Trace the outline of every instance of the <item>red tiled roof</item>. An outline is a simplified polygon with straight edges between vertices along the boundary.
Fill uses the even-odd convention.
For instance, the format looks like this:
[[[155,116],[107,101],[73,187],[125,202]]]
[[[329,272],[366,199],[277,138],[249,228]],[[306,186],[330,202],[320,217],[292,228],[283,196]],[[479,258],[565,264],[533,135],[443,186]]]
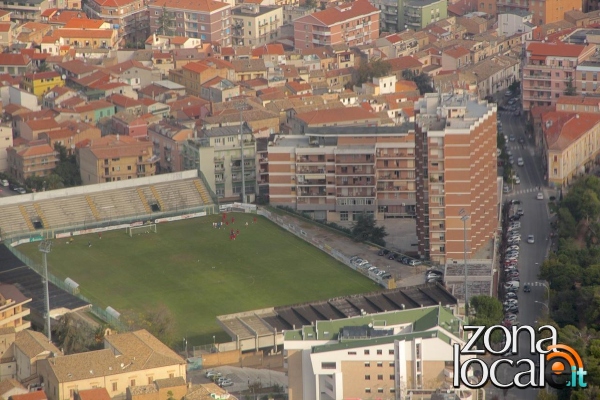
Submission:
[[[13,395],[10,397],[14,400],[46,400],[47,398],[46,394],[43,390],[41,391],[37,391],[24,394],[17,395]],[[49,148],[51,146],[45,145]],[[54,150],[50,148],[51,152]],[[43,147],[41,146],[35,146],[38,147]]]
[[[107,391],[106,388],[95,388],[93,389],[82,390],[78,391],[79,400],[112,400]]]
[[[308,124],[320,124],[340,122],[356,121],[366,119],[373,119],[375,116],[366,110],[360,107],[348,107],[346,108],[340,108],[323,110],[319,110],[302,113],[296,115],[296,118],[302,120]]]
[[[92,1],[101,6],[106,7],[122,7],[127,5],[136,1],[137,0],[92,0]]]
[[[544,124],[548,121],[552,121],[552,125],[545,129],[546,141],[550,150],[563,150],[571,145],[584,134],[600,123],[600,115],[591,113],[581,113],[581,114],[557,112],[551,112],[544,115],[542,118]]]
[[[209,67],[199,62],[191,62],[186,64],[181,68],[192,72],[198,73],[202,73],[209,69]]]
[[[13,23],[7,22],[0,22],[0,32],[8,32],[11,30],[12,24]]]
[[[265,45],[252,50],[252,56],[255,57],[260,57],[266,54],[271,55],[283,55],[285,54],[284,50],[283,45],[279,44],[265,44]]]
[[[141,106],[142,102],[139,100],[134,99],[120,94],[112,94],[111,96],[107,97],[107,100],[113,104],[120,107],[127,108],[132,107]]]
[[[26,125],[33,131],[36,132],[34,131],[45,130],[43,129],[49,130],[59,128],[59,124],[52,118],[47,118],[43,119],[39,119],[31,120],[26,121]]]
[[[527,48],[528,52],[535,56],[552,56],[573,57],[577,57],[583,52],[586,47],[585,45],[581,45],[558,43],[547,43],[531,42]]]
[[[457,46],[453,48],[452,49],[444,50],[444,54],[456,59],[457,58],[465,56],[470,54],[469,50],[461,46]]]
[[[584,96],[562,96],[558,98],[556,105],[563,104],[581,105],[585,105],[600,106],[600,97]]]
[[[105,22],[106,21],[94,19],[87,19],[75,18],[70,20],[69,20],[63,28],[64,29],[100,29]]]
[[[30,58],[26,55],[20,54],[4,53],[0,53],[0,65],[6,65],[25,66],[30,63]]]
[[[152,7],[157,7],[161,8],[166,7],[167,9],[171,8],[189,10],[194,10],[204,12],[211,12],[230,7],[228,3],[211,0],[156,0],[149,5]]]
[[[385,60],[391,65],[391,71],[396,71],[415,68],[420,68],[423,64],[417,59],[410,56],[405,56],[397,58]]]
[[[25,77],[32,80],[45,79],[60,77],[60,76],[57,72],[53,71],[46,71],[48,72],[34,73],[26,74]]]
[[[336,7],[332,7],[300,18],[296,21],[310,21],[311,19],[315,19],[326,26],[329,26],[371,14],[378,14],[380,11],[372,5],[366,0],[359,0],[352,3],[348,3]]]
[[[65,38],[89,38],[108,39],[112,39],[114,34],[114,30],[110,29],[57,29],[54,34],[57,36]]]

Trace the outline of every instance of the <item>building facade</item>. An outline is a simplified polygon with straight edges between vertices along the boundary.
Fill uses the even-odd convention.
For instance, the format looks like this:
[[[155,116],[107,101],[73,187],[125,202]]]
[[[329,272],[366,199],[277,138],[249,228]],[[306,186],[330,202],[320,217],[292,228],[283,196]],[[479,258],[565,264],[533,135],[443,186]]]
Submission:
[[[31,328],[31,322],[23,319],[31,313],[29,309],[24,306],[32,301],[32,299],[25,296],[13,285],[4,283],[0,284],[0,329],[5,328],[14,328],[15,333]]]
[[[403,11],[404,15],[403,23],[410,29],[417,30],[423,29],[430,24],[446,18],[448,17],[447,12],[447,0],[416,0],[414,1],[408,1],[404,3]]]
[[[494,237],[498,224],[498,195],[496,147],[497,137],[497,114],[495,105],[470,99],[463,95],[449,95],[427,94],[415,106],[416,119],[415,142],[419,144],[416,148],[416,195],[417,233],[420,256],[442,265],[449,259],[463,259],[466,244],[467,257],[471,258]],[[466,230],[466,243],[463,237]]]
[[[295,48],[298,49],[340,44],[346,44],[350,46],[358,46],[372,43],[379,37],[380,17],[380,10],[375,7],[365,0],[358,1],[330,8],[294,20],[294,36]]]
[[[34,141],[27,144],[16,147],[11,147],[7,149],[8,169],[9,174],[20,182],[24,182],[28,178],[32,176],[45,176],[51,174],[58,162],[58,153],[44,141]]]
[[[137,43],[145,41],[149,34],[149,15],[145,0],[90,0],[83,3],[83,9],[90,18],[102,20],[111,24],[118,32],[119,41]]]
[[[64,82],[59,74],[53,71],[47,72],[25,74],[21,83],[21,88],[38,97],[38,100],[42,100],[42,96],[57,86],[64,86]]]
[[[312,215],[315,219],[323,221],[354,221],[363,213],[371,214],[377,218],[415,216],[415,150],[414,133],[411,126],[395,127],[329,127],[308,129],[303,136],[281,136],[268,149],[268,179],[270,203],[278,205],[284,205]]]
[[[591,57],[595,53],[596,45],[559,44],[534,42],[527,45],[525,62],[523,66],[522,87],[522,101],[524,110],[530,110],[532,106],[550,106],[556,104],[556,100],[567,91],[570,84],[576,92],[576,70],[579,64]]]
[[[230,46],[232,42],[231,4],[224,2],[203,0],[197,1],[187,0],[183,1],[173,0],[156,0],[148,4],[151,31],[159,34],[181,36],[191,38],[198,38],[205,42],[217,43],[223,46]],[[164,11],[168,12],[166,16],[162,16]]]
[[[232,10],[233,31],[233,45],[256,47],[266,44],[278,38],[283,19],[283,7],[267,7],[252,3],[246,3],[237,7]]]
[[[13,130],[11,124],[0,124],[0,172],[5,172],[9,169],[7,150],[8,148],[13,146]]]
[[[20,24],[32,21],[39,22],[41,21],[41,14],[49,8],[49,4],[48,0],[2,0],[0,3],[0,10],[3,10],[11,12],[11,20]]]

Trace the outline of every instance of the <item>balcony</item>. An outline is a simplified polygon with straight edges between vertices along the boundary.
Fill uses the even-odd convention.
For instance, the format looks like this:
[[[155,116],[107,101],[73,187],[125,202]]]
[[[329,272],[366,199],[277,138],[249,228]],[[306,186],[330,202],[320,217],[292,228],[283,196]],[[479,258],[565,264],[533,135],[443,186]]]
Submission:
[[[537,73],[539,74],[533,74],[523,75],[523,79],[526,80],[551,80],[551,74],[541,74]]]

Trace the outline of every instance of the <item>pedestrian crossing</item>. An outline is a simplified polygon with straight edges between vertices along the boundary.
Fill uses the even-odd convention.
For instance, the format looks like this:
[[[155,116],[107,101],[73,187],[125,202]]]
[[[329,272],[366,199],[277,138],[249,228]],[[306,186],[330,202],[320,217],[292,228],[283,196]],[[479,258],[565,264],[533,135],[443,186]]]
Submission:
[[[541,189],[533,187],[535,188],[522,189],[518,190],[514,190],[513,192],[506,194],[505,193],[505,197],[513,196],[531,193],[537,193],[541,191],[539,190]]]
[[[529,282],[523,283],[523,285],[527,285],[531,287],[546,287],[546,284],[543,282],[539,282],[540,281],[536,282]]]

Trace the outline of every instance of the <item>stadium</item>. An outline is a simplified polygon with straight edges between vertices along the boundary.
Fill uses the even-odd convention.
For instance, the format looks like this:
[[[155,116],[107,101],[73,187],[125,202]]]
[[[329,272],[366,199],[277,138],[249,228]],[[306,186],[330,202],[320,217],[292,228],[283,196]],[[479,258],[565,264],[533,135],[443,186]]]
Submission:
[[[32,315],[40,317],[44,314],[41,278],[41,254],[37,250],[37,242],[46,239],[54,241],[49,257],[51,317],[70,311],[88,308],[95,316],[125,330],[118,314],[129,307],[138,310],[164,302],[172,311],[180,326],[177,334],[185,335],[191,344],[208,343],[213,335],[224,341],[230,338],[216,318],[217,314],[225,314],[325,299],[377,290],[376,284],[276,225],[257,215],[255,207],[221,208],[233,211],[228,218],[236,217],[236,230],[243,230],[235,242],[230,240],[229,231],[215,229],[213,224],[223,220],[215,197],[195,170],[178,173],[9,197],[0,199],[0,231],[4,244],[0,251],[0,281],[16,284],[25,295],[33,298]],[[305,277],[318,275],[319,279],[310,280]]]

